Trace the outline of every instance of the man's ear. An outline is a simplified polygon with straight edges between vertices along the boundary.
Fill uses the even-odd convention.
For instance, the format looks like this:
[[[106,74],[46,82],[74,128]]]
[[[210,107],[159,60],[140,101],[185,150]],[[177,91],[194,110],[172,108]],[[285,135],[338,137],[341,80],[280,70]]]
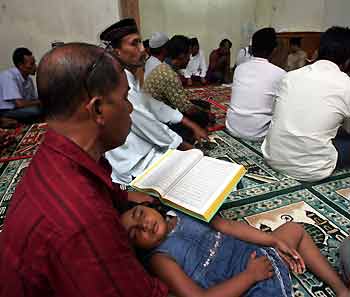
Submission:
[[[91,99],[86,105],[86,109],[88,110],[90,117],[91,118],[95,120],[98,124],[104,124],[103,105],[103,98],[99,96],[98,96],[91,98]]]
[[[345,73],[349,73],[350,71],[350,59],[347,59],[345,63],[344,63],[342,68],[344,69],[342,69]]]

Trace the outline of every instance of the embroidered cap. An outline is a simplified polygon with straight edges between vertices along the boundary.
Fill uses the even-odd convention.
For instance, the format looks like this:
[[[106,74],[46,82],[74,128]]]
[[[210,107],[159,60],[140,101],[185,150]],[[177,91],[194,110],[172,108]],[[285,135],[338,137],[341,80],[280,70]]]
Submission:
[[[104,42],[105,43],[109,43],[112,47],[116,47],[117,43],[124,37],[127,35],[132,34],[139,33],[135,20],[131,18],[128,18],[121,20],[110,26],[106,29],[100,34],[100,40]]]
[[[169,38],[167,34],[163,32],[156,32],[154,33],[153,33],[149,41],[149,44],[150,48],[159,48],[165,45],[169,40]]]

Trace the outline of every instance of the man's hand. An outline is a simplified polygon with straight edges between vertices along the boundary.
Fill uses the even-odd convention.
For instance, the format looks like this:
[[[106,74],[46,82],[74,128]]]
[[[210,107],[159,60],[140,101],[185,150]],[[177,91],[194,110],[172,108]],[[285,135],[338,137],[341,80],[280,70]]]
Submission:
[[[199,142],[200,144],[202,141],[203,140],[208,140],[208,132],[204,129],[198,125],[196,124],[194,124],[192,129],[194,136],[195,140]]]
[[[192,130],[195,140],[200,143],[204,139],[208,140],[208,132],[204,129],[202,128],[196,123],[184,116],[181,123],[185,126]]]
[[[201,82],[204,86],[207,82],[206,79],[203,77],[201,77]]]
[[[192,86],[193,84],[192,79],[190,78],[187,79],[187,84],[188,86]]]
[[[306,267],[304,261],[300,255],[296,250],[289,247],[284,241],[277,239],[276,240],[276,244],[275,242],[274,246],[283,260],[287,263],[292,271],[297,274],[301,274],[305,272]]]
[[[189,150],[194,148],[195,147],[191,144],[187,142],[183,141],[179,146],[177,149],[183,151]]]
[[[37,99],[29,100],[30,99],[23,100],[25,99],[15,99],[15,104],[16,108],[22,108],[34,106],[41,106],[41,101]]]
[[[274,274],[273,266],[267,256],[256,257],[256,252],[254,251],[250,256],[250,258],[248,262],[246,270],[249,275],[251,275],[255,282],[258,282],[272,277]]]

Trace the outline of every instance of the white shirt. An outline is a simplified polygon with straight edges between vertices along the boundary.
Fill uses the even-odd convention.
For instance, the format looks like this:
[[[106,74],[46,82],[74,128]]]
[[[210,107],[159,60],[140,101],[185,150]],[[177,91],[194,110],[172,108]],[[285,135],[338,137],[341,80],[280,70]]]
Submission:
[[[329,61],[321,60],[313,64],[288,73],[281,82],[276,101],[275,109],[270,129],[262,145],[262,152],[268,164],[277,170],[300,180],[315,181],[323,179],[329,176],[335,168],[338,156],[337,151],[331,141],[336,135],[339,127],[347,123],[350,116],[350,79],[345,73],[341,72],[337,65]]]
[[[252,56],[249,52],[249,47],[247,46],[248,47],[241,48],[238,53],[236,59],[236,64],[237,66],[245,62],[249,61],[252,57]]]
[[[165,123],[177,123],[181,121],[183,116],[179,111],[175,110],[163,103],[140,91],[139,83],[131,72],[125,70],[127,76],[130,89],[128,95],[128,99],[133,105],[133,112],[131,113],[132,125],[131,130],[124,144],[116,149],[106,152],[106,157],[112,167],[112,178],[113,182],[124,184],[130,183],[134,177],[140,174],[163,154],[169,149],[176,149],[182,142],[182,138],[168,127]]]
[[[14,99],[19,99],[30,100],[37,99],[37,95],[32,79],[29,77],[25,80],[19,70],[15,67],[2,71],[0,74],[0,109],[15,109],[15,104]],[[13,101],[7,101],[11,99]]]
[[[191,78],[191,76],[198,76],[203,78],[206,76],[207,68],[204,55],[201,49],[198,53],[196,56],[190,56],[190,60],[183,73],[185,78]]]
[[[266,135],[271,119],[274,100],[278,84],[286,72],[282,69],[272,64],[265,59],[252,57],[250,61],[243,63],[236,68],[233,80],[230,107],[227,112],[226,123],[226,128],[235,136],[252,140],[258,140]]]
[[[153,56],[150,56],[147,60],[145,64],[144,80],[146,79],[148,75],[152,72],[152,70],[162,63],[159,59]]]

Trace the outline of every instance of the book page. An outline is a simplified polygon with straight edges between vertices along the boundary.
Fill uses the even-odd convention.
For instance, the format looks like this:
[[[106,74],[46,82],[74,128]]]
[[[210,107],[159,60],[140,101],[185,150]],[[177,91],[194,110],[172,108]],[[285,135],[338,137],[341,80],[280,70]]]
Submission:
[[[180,151],[176,150],[172,152],[169,156],[165,158],[156,166],[137,181],[134,185],[140,188],[152,188],[157,189],[160,193],[162,195],[168,191],[172,184],[176,183],[178,179],[182,178],[184,174],[190,170],[203,156],[203,153],[199,150],[194,149],[186,151]]]
[[[211,204],[216,199],[242,167],[241,165],[231,163],[208,157],[204,157],[180,180],[174,185],[166,195],[166,198],[173,202],[199,214],[203,214]]]

